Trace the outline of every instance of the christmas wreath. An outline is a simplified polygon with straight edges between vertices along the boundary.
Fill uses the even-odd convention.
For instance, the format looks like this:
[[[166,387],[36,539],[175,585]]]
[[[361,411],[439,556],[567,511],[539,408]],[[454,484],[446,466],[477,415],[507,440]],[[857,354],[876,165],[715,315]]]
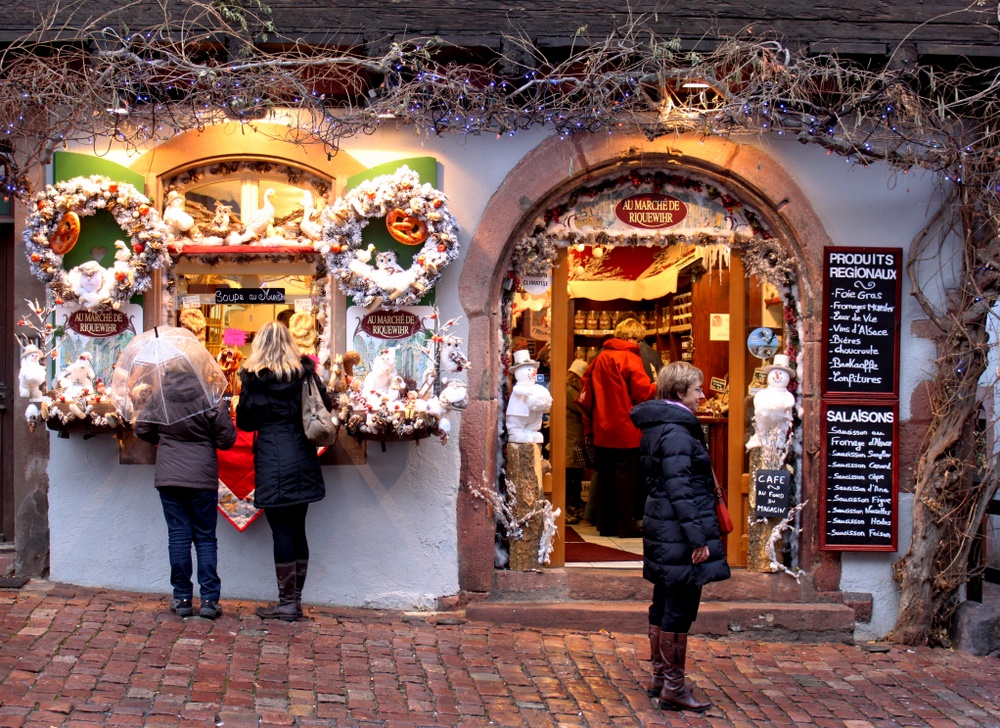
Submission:
[[[31,272],[49,287],[57,303],[76,302],[89,309],[105,304],[117,307],[151,286],[151,272],[161,267],[167,260],[168,230],[147,198],[132,185],[96,176],[75,178],[48,186],[33,199],[23,235]],[[68,271],[63,268],[63,256],[73,248],[79,236],[80,217],[91,216],[101,209],[109,210],[118,225],[131,237],[128,245],[120,240],[115,242],[114,264],[105,269],[98,261],[90,260]]]
[[[344,294],[351,297],[357,305],[373,309],[379,306],[396,307],[416,304],[436,283],[443,267],[458,256],[457,222],[447,208],[446,197],[428,184],[421,184],[418,175],[404,165],[392,175],[385,175],[366,181],[325,208],[323,233],[316,246]],[[362,247],[362,232],[372,218],[385,217],[389,234],[404,244],[421,245],[409,269],[402,269],[392,251],[374,253],[374,246]]]

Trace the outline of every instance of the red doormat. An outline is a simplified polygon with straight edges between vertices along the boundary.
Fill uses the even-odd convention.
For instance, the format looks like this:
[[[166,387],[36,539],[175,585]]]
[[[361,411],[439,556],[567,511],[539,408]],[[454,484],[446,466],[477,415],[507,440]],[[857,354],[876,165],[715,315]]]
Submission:
[[[592,562],[631,561],[642,562],[641,555],[602,545],[586,542],[571,526],[565,526],[565,561],[569,563]]]

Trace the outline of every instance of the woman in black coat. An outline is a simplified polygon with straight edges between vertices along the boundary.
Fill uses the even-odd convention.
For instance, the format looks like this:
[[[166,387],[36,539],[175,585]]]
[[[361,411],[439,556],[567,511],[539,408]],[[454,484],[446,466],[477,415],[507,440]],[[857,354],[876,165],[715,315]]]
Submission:
[[[287,327],[278,322],[269,322],[254,337],[252,352],[241,371],[241,390],[236,412],[236,426],[245,431],[255,431],[254,452],[255,479],[254,506],[263,509],[272,532],[274,557],[279,599],[275,606],[255,610],[261,618],[294,621],[302,618],[301,597],[307,574],[309,554],[305,525],[308,505],[325,497],[325,486],[316,447],[305,437],[301,404],[302,388],[306,377],[312,377],[328,410],[333,406],[325,387],[316,376],[313,360],[301,354]]]
[[[687,634],[697,615],[703,584],[729,578],[717,515],[714,478],[702,428],[694,413],[703,397],[703,373],[688,363],[680,361],[663,366],[657,378],[657,399],[638,404],[631,411],[632,422],[641,429],[640,468],[649,488],[643,520],[644,578],[654,584],[653,597],[649,612],[649,629],[654,676],[647,692],[658,697],[660,708],[702,712],[712,705],[692,695],[684,682]]]

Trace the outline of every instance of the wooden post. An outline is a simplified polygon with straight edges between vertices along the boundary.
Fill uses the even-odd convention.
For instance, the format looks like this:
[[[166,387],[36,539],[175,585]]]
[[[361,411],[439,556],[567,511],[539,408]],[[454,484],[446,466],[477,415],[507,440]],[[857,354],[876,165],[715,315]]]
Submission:
[[[515,486],[515,518],[521,519],[534,508],[543,498],[541,455],[540,445],[533,443],[507,443],[507,478]],[[523,538],[510,541],[510,569],[515,570],[533,570],[541,567],[538,557],[543,522],[541,515],[536,515],[522,526]]]

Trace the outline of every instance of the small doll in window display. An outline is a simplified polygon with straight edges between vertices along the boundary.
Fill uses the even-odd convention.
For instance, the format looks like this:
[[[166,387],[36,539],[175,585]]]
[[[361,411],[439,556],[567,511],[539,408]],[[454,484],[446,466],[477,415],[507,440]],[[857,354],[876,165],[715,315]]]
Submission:
[[[508,433],[508,441],[514,443],[543,443],[543,436],[540,431],[543,417],[551,408],[552,398],[547,388],[536,383],[536,379],[539,363],[530,359],[530,352],[525,349],[513,352],[514,362],[511,368],[515,381],[506,410],[506,422]]]

